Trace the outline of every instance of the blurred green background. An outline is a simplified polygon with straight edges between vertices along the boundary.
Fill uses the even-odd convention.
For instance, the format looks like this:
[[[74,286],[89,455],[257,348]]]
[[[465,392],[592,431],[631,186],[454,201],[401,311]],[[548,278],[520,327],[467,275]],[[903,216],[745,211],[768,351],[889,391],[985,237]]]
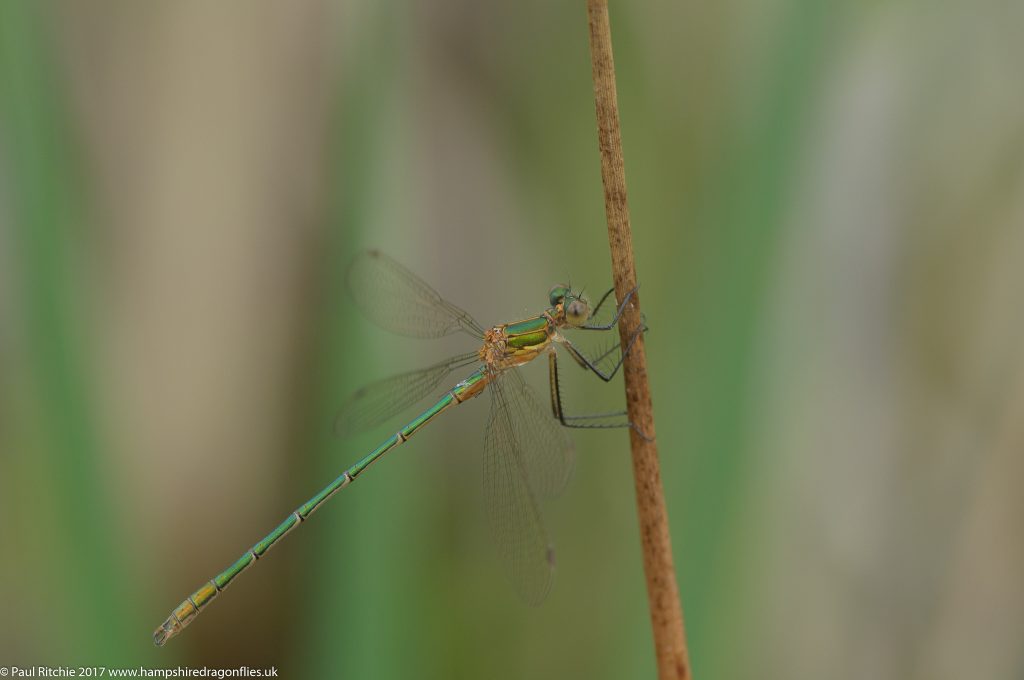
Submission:
[[[625,433],[579,433],[575,480],[545,516],[559,547],[559,580],[543,607],[524,607],[506,581],[488,538],[479,482],[485,400],[467,404],[430,427],[329,505],[162,650],[149,637],[170,609],[389,431],[337,441],[330,424],[345,395],[367,381],[472,348],[459,338],[424,343],[390,336],[361,320],[343,290],[346,264],[363,247],[385,249],[487,325],[536,312],[552,283],[570,278],[594,293],[610,285],[583,2],[334,2],[3,2],[0,20],[0,665],[278,666],[282,678],[633,678],[655,673]],[[634,234],[662,463],[691,653],[697,678],[1019,678],[1024,676],[1024,95],[1021,2],[734,0],[721,3],[611,3]],[[617,407],[623,390],[564,370],[574,409]],[[528,366],[529,380],[543,389],[545,369]]]

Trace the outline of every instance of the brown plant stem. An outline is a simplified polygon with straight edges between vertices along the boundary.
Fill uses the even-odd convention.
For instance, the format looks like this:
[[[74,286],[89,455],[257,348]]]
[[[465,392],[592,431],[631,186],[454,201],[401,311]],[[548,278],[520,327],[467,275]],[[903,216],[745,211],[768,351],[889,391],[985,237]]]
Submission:
[[[659,678],[688,680],[692,677],[671,547],[670,535],[656,442],[652,406],[647,374],[644,338],[641,334],[626,357],[623,366],[629,420],[650,439],[630,429],[633,469],[645,573]],[[608,232],[616,296],[621,301],[636,285],[636,278],[626,188],[607,0],[586,0],[587,7],[598,135]],[[639,294],[635,293],[619,322],[621,346],[626,347],[631,334],[641,323]]]

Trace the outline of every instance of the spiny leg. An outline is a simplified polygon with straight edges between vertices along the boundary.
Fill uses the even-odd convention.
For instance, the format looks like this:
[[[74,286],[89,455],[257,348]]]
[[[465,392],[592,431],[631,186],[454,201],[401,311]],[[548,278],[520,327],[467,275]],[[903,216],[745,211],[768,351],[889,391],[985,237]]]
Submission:
[[[596,316],[605,302],[614,292],[614,287],[612,287],[601,297],[592,311],[592,316]]]
[[[621,351],[621,345],[619,339],[615,338],[609,345],[607,349],[603,351],[598,355],[593,357],[588,357],[593,364],[600,366],[605,359],[616,351]],[[584,364],[580,363],[580,366],[585,369],[588,367]],[[644,333],[648,330],[645,324],[644,329]]]
[[[630,290],[619,305],[614,316],[607,324],[599,325],[584,325],[579,327],[580,330],[608,330],[614,327],[617,323],[626,306],[638,289],[639,285]],[[596,314],[598,310],[614,289],[611,289],[603,296],[592,314]]]
[[[561,343],[580,366],[590,370],[607,383],[615,376],[640,334],[648,329],[642,324],[632,333],[626,347],[621,353],[615,364],[610,371],[604,371],[599,367],[599,363],[613,351],[614,347],[608,350],[595,360],[589,358],[578,349],[572,342],[565,338],[560,339]]]
[[[557,355],[553,352],[549,352],[549,379],[552,411],[553,415],[564,427],[578,429],[596,429],[631,428],[644,439],[651,441],[651,439],[634,424],[628,420],[612,423],[592,422],[610,418],[625,418],[628,414],[624,411],[609,412],[596,414],[574,415],[567,415],[564,410],[561,394],[557,361]]]
[[[621,351],[621,346],[620,341],[616,338],[603,351],[599,350],[600,354],[588,357],[589,362],[599,367],[605,359],[616,351]],[[586,370],[589,370],[586,363],[575,355],[570,353],[577,365]],[[580,355],[583,355],[582,349],[576,348]],[[648,330],[645,325],[644,331]]]

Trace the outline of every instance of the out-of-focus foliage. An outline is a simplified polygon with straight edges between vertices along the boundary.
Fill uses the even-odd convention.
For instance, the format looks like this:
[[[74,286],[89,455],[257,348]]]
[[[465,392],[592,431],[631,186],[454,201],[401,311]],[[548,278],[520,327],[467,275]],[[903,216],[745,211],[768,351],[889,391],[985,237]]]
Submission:
[[[483,399],[445,415],[336,499],[161,651],[151,647],[150,632],[181,598],[224,566],[389,430],[338,441],[329,434],[334,411],[359,384],[472,348],[471,342],[396,339],[364,322],[344,292],[344,268],[357,250],[374,245],[403,261],[487,325],[536,312],[551,284],[569,279],[596,296],[610,284],[582,2],[144,2],[38,3],[0,2],[0,603],[0,665],[279,667],[282,677],[649,677],[654,671],[625,433],[579,433],[576,479],[546,515],[559,546],[558,583],[543,607],[524,607],[506,582],[488,538],[480,491]],[[693,661],[698,678],[1019,678],[1024,670],[1024,455],[1024,89],[1019,85],[1024,4],[1003,2],[740,2],[611,4],[633,225],[666,490]],[[574,411],[617,408],[623,393],[563,369]],[[528,366],[529,379],[543,388],[544,368]]]

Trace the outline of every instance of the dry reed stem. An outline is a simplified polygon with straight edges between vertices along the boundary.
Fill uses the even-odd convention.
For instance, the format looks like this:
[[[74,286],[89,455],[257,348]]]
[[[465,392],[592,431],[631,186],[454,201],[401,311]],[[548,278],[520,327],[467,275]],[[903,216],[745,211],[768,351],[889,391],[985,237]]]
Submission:
[[[630,430],[633,468],[644,565],[659,678],[686,680],[692,678],[672,554],[668,520],[662,485],[646,366],[644,338],[641,334],[624,361],[623,369],[629,418],[650,440]],[[607,0],[587,0],[592,65],[602,177],[616,297],[620,300],[636,286],[636,278],[626,190]],[[635,294],[619,321],[621,345],[625,348],[630,335],[641,323],[639,294]]]

